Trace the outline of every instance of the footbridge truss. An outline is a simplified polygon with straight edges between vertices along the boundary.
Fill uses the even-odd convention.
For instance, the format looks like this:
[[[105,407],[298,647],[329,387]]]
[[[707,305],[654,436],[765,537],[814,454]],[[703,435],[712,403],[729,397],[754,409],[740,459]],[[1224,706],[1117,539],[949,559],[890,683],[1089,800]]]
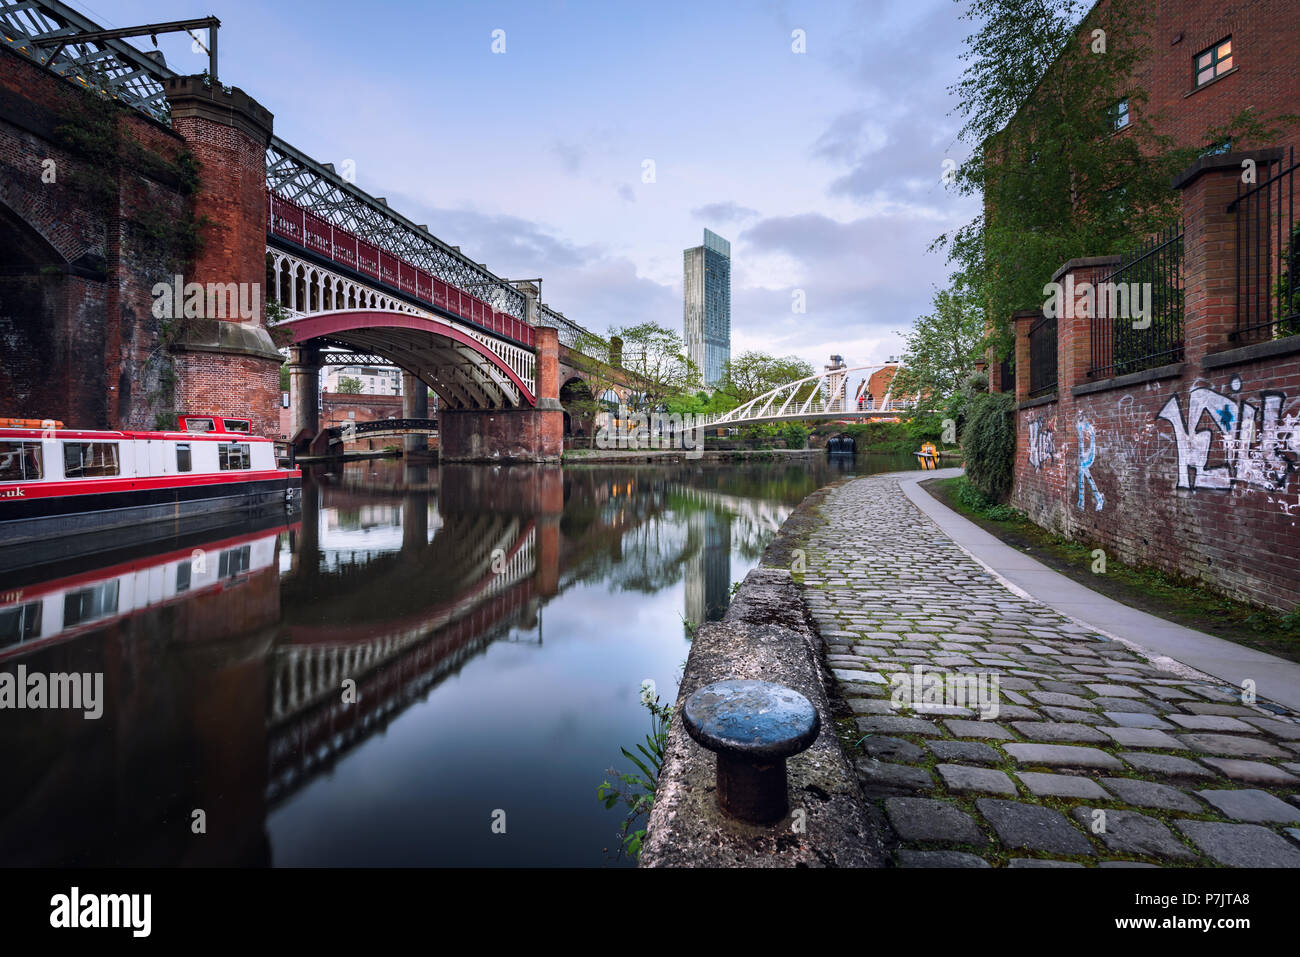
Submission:
[[[702,424],[709,429],[774,422],[824,419],[865,421],[895,417],[912,406],[910,401],[892,399],[892,378],[884,396],[878,403],[865,393],[864,385],[874,373],[892,367],[898,367],[896,363],[826,369],[821,373],[781,385],[727,412],[705,417]],[[853,399],[848,394],[850,376],[860,381]]]

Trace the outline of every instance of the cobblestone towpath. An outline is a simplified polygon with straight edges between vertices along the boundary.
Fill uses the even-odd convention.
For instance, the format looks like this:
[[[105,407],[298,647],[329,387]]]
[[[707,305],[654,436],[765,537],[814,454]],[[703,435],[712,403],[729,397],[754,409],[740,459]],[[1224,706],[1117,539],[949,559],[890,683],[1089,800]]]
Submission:
[[[1185,866],[1300,867],[1300,716],[1165,658],[1150,658],[1138,644],[1104,636],[1011,589],[955,544],[903,495],[896,478],[878,476],[854,480],[831,492],[819,508],[825,521],[808,538],[802,591],[826,646],[826,659],[844,706],[838,723],[869,808],[889,835],[895,863],[909,867],[1116,867]],[[998,692],[980,707],[977,689],[991,690]]]

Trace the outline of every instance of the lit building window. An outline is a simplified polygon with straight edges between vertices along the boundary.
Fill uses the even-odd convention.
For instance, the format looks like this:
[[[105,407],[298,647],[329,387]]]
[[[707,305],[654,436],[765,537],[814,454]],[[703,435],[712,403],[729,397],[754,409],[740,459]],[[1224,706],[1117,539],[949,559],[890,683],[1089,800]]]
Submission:
[[[1221,41],[1210,48],[1197,55],[1194,61],[1195,86],[1200,87],[1229,71],[1233,68],[1234,62],[1231,37]]]

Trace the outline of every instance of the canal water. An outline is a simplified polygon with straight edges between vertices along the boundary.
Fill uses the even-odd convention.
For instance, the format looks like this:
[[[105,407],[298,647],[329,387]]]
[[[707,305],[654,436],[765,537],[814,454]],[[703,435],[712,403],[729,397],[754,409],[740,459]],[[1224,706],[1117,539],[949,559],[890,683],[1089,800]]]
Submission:
[[[543,468],[423,467],[390,460],[358,462],[306,479],[302,514],[235,526],[24,574],[0,584],[0,673],[87,674],[100,717],[76,709],[0,710],[0,864],[345,866],[492,865],[627,866],[616,854],[621,816],[597,803],[597,785],[632,766],[622,755],[651,729],[639,697],[643,679],[655,681],[662,702],[673,702],[695,625],[723,616],[732,593],[793,507],[816,488],[845,475],[914,468],[912,456],[777,464]]]

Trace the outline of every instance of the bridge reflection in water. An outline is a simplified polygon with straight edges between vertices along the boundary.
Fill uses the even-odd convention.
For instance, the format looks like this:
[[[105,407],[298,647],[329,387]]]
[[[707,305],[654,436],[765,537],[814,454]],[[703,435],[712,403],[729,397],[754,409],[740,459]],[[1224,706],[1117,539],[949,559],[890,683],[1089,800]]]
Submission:
[[[80,711],[0,710],[0,864],[347,864],[602,863],[616,823],[594,800],[594,788],[625,742],[643,733],[637,690],[642,677],[654,677],[666,699],[689,646],[681,620],[720,616],[732,581],[752,565],[790,507],[822,481],[804,466],[788,470],[572,469],[411,466],[367,460],[305,482],[301,524],[242,528],[14,579],[0,593],[0,671],[104,673],[103,717],[86,721]],[[508,812],[505,836],[489,829],[496,809]],[[342,698],[348,678],[356,682],[355,703]]]

